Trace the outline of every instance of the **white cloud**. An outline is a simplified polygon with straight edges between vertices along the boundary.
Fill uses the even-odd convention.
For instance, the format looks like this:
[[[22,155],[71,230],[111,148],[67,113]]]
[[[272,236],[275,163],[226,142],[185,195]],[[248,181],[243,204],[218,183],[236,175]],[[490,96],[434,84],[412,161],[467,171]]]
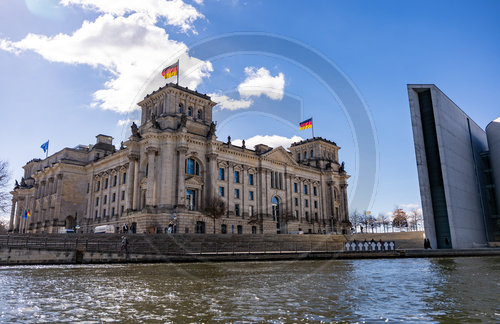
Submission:
[[[280,100],[283,98],[285,81],[284,78],[284,74],[280,72],[278,75],[273,77],[267,69],[263,67],[258,69],[254,67],[246,67],[245,69],[246,79],[238,86],[238,90],[241,97],[247,98],[253,96],[260,97],[258,96],[264,95],[273,100]]]
[[[179,27],[184,31],[191,30],[195,32],[192,22],[204,16],[192,6],[185,3],[181,0],[173,0],[169,1],[161,0],[120,0],[116,1],[110,0],[61,0],[60,3],[66,6],[75,5],[91,10],[115,16],[124,16],[133,13],[139,13],[144,14],[155,20],[160,17],[165,18],[167,24]]]
[[[203,0],[193,0],[196,4],[201,5],[203,4]]]
[[[406,203],[408,204],[403,204],[399,205],[399,207],[406,211],[409,211],[413,209],[421,209],[421,208],[420,204],[416,203]]]
[[[173,4],[182,9],[182,1],[176,0],[169,2],[165,8],[153,8],[158,1],[135,2],[125,1],[110,1],[98,2],[93,0],[84,5],[78,0],[65,0],[65,4],[81,4],[86,7],[97,9],[103,12],[110,12],[100,16],[94,21],[84,21],[81,27],[72,34],[59,34],[51,37],[43,35],[29,34],[23,39],[16,42],[0,38],[0,49],[16,53],[29,50],[36,52],[49,61],[71,64],[86,64],[97,68],[101,68],[110,73],[111,77],[104,85],[104,89],[99,90],[94,93],[92,105],[105,109],[125,113],[137,108],[136,103],[143,98],[136,95],[156,70],[154,82],[149,82],[150,87],[165,83],[159,72],[166,59],[180,56],[181,73],[180,84],[194,90],[213,70],[211,63],[187,56],[187,47],[184,43],[169,39],[164,29],[155,25],[156,21],[155,10],[163,15],[166,8]],[[169,23],[176,24],[181,22],[167,17]],[[123,17],[114,15],[126,14],[132,11],[136,12]],[[184,13],[184,17],[196,17]]]
[[[123,126],[132,125],[133,122],[136,122],[134,123],[139,124],[139,122],[138,120],[134,120],[130,118],[126,119],[118,120],[117,125],[118,126]]]
[[[224,70],[226,73],[230,73],[230,69],[227,67],[225,67]]]
[[[244,99],[236,100],[238,99],[233,99],[227,96],[220,93],[212,93],[207,95],[211,96],[211,100],[217,103],[217,107],[220,107],[221,110],[225,109],[230,110],[246,109],[250,107],[252,105],[253,101],[249,99]]]
[[[288,150],[292,143],[301,141],[304,139],[298,136],[294,136],[290,138],[282,136],[276,135],[257,135],[245,140],[246,147],[251,148],[258,144],[264,144],[274,148],[281,146]],[[237,139],[232,141],[233,144],[237,146],[242,146],[242,139]]]

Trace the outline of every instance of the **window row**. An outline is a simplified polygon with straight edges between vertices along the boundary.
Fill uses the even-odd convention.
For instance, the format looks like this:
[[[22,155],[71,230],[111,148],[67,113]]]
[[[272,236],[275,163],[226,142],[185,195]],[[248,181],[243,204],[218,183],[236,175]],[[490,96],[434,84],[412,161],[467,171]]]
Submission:
[[[187,111],[185,111],[184,106],[181,102],[178,107],[178,112],[182,114],[186,112],[187,116],[193,117],[195,113],[195,108],[191,107],[193,106],[188,106]],[[198,119],[202,119],[203,115],[202,109],[198,109],[196,112],[196,118]]]
[[[102,213],[102,217],[106,217],[111,216],[111,217],[118,216],[116,213],[115,207],[112,207],[111,210],[111,214],[109,215],[107,214],[107,210],[105,209],[103,209]],[[120,214],[118,215],[122,216],[124,212],[124,205],[120,206]],[[99,210],[95,210],[95,218],[96,220],[99,216]]]
[[[111,183],[111,187],[114,187],[118,185],[118,175],[114,175],[112,180]],[[101,180],[100,180],[95,183],[95,186],[94,191],[96,192],[101,190]],[[109,184],[109,178],[105,178],[103,181],[103,190],[108,188]],[[121,185],[126,184],[126,180],[127,174],[128,173],[124,172],[121,177]],[[90,183],[88,183],[87,186],[87,193],[89,193],[90,189]]]
[[[298,198],[294,198],[294,204],[296,207],[299,206],[299,200]],[[309,201],[310,200],[306,199],[304,201],[304,207],[309,207]],[[314,204],[314,208],[318,209],[318,201],[316,200],[312,203]]]
[[[107,204],[108,196],[104,194],[102,202],[103,204]],[[96,197],[95,202],[95,206],[99,206],[100,198],[101,197]],[[124,201],[125,199],[125,191],[122,191],[121,194],[121,201]],[[112,195],[111,202],[115,202],[116,200],[116,193],[113,193]]]
[[[304,161],[306,159],[308,159],[308,152],[306,151],[304,151],[302,156],[303,156]],[[310,153],[309,158],[313,158],[314,156],[314,151],[312,150],[310,150]],[[301,153],[299,152],[297,156],[297,158],[300,162],[301,158]]]
[[[235,183],[241,183],[240,175],[240,171],[234,171],[234,176],[233,178]],[[219,180],[225,180],[225,169],[223,168],[219,168],[219,172],[218,177]],[[254,185],[254,175],[252,174],[248,174],[248,184],[250,185]]]
[[[219,187],[218,191],[220,197],[224,197],[225,195],[225,188],[223,187]],[[235,199],[239,199],[240,197],[240,189],[234,189],[234,197]],[[252,201],[254,200],[254,191],[249,191],[248,194],[248,199]]]
[[[309,195],[309,189],[308,185],[304,184],[303,187],[303,193],[307,195],[308,193]],[[298,193],[298,183],[294,183],[293,185],[294,189],[294,193]],[[317,188],[316,186],[313,186],[313,195],[316,196],[317,196],[318,193]]]

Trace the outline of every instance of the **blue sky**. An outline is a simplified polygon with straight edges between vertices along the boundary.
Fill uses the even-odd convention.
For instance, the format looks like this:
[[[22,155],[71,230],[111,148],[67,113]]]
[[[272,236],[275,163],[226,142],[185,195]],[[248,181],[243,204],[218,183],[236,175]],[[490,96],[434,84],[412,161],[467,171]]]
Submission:
[[[113,136],[117,145],[129,135],[130,122],[138,117],[135,105],[147,91],[166,83],[160,76],[161,68],[180,58],[181,66],[180,83],[212,95],[220,103],[215,109],[214,119],[218,121],[218,139],[247,139],[247,144],[262,141],[286,146],[298,137],[306,138],[312,135],[293,126],[303,118],[314,117],[314,134],[333,140],[341,147],[340,160],[345,161],[347,171],[352,175],[351,184],[356,181],[359,154],[348,113],[320,79],[298,62],[264,53],[236,53],[203,61],[188,51],[201,42],[227,34],[254,33],[283,37],[323,55],[342,71],[359,92],[367,107],[374,126],[378,152],[377,184],[370,206],[351,206],[351,208],[368,209],[374,214],[390,212],[397,205],[409,207],[420,205],[420,200],[406,87],[406,83],[434,83],[483,128],[498,115],[500,76],[499,1],[424,1],[414,2],[392,1],[187,1],[145,0],[141,1],[57,0],[3,0],[0,4],[0,80],[2,159],[8,160],[14,179],[21,179],[23,165],[29,160],[45,156],[39,146],[49,138],[51,152],[81,144],[92,144],[99,133]]]

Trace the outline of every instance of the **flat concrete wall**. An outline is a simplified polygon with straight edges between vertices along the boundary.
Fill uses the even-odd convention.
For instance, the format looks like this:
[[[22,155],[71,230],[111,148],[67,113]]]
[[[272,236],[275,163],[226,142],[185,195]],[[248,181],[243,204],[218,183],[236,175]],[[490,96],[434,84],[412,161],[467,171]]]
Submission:
[[[485,228],[485,207],[481,190],[482,178],[479,153],[487,150],[487,141],[485,132],[442,92],[434,85],[408,85],[412,122],[423,212],[426,236],[430,239],[433,248],[436,248],[436,231],[429,177],[419,103],[418,92],[430,89],[434,116],[437,139],[447,210],[451,244],[455,248],[470,248],[477,244],[483,244],[487,243]]]

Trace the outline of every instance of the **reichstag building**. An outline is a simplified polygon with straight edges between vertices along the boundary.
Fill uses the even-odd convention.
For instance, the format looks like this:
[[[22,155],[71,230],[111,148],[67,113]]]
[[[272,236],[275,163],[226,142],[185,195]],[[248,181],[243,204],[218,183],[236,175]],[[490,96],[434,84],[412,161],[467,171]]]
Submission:
[[[349,227],[348,218],[347,182],[348,176],[338,158],[339,148],[334,142],[318,137],[291,144],[287,151],[283,147],[273,148],[260,143],[253,148],[233,145],[229,139],[225,142],[217,140],[211,111],[216,104],[208,96],[171,83],[145,97],[139,104],[142,110],[141,126],[133,124],[131,137],[116,149],[110,136],[97,135],[96,145],[80,145],[74,148],[66,148],[44,159],[34,159],[24,166],[24,177],[12,192],[13,201],[9,227],[11,231],[22,233],[56,233],[63,229],[75,229],[79,232],[92,232],[98,225],[110,225],[118,232],[125,223],[134,233],[164,233],[170,227],[178,233],[214,233],[214,220],[205,213],[206,207],[220,198],[224,203],[225,213],[215,221],[215,232],[225,234],[290,233],[296,231],[307,233],[343,232]],[[23,215],[26,209],[30,216]]]

